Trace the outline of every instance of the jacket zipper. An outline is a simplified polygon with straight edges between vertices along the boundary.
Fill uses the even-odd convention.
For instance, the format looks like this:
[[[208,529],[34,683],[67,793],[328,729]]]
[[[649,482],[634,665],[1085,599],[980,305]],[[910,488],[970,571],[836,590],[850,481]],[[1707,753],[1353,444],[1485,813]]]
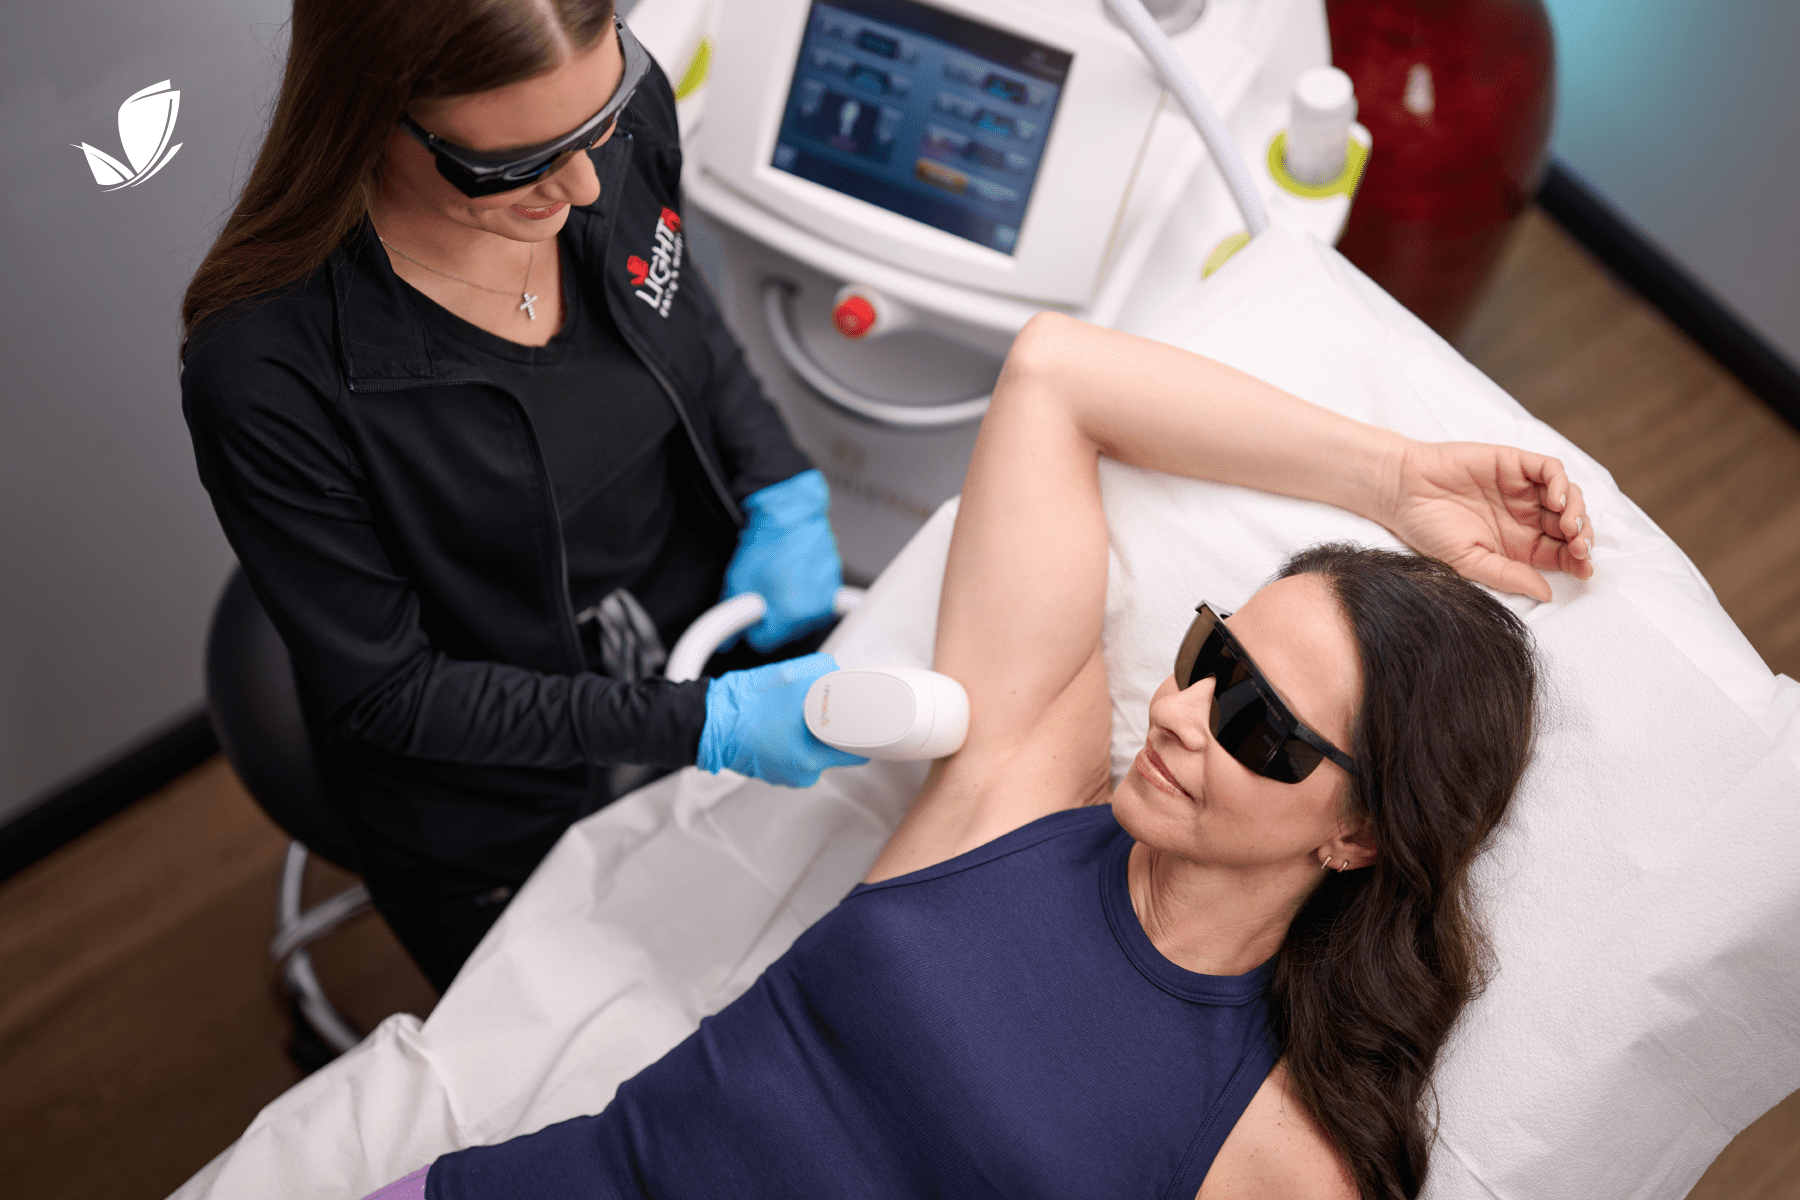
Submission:
[[[689,416],[674,390],[658,367],[633,338],[629,323],[620,319],[619,314],[610,312],[610,281],[603,279],[601,289],[617,330],[665,394],[678,416],[709,482],[728,516],[740,530],[745,523],[742,511],[719,476],[705,451]],[[616,218],[608,230],[606,243],[602,248],[601,263],[606,262],[618,223]],[[635,151],[634,137],[628,133],[624,173],[628,172],[630,155]]]
[[[508,389],[498,384],[485,381],[481,383],[471,382],[470,386],[488,386],[505,394],[521,417],[532,441],[537,475],[544,495],[548,497],[554,535],[554,551],[561,585],[559,596],[565,620],[565,631],[573,651],[574,675],[587,670],[579,629],[570,594],[565,541],[553,482],[549,476],[547,462],[530,415],[521,400]]]
[[[658,369],[646,360],[642,352],[634,345],[633,350],[638,352],[640,360],[665,393],[688,435],[696,456],[721,502],[727,515],[740,530],[744,524],[744,519],[740,508],[717,475],[711,462],[700,443],[691,421],[672,388]]]

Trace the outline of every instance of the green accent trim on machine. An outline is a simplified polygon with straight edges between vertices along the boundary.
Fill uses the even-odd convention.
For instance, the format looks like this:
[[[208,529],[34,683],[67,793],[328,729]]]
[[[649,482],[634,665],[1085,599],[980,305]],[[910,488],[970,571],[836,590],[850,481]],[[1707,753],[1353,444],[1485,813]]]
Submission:
[[[686,98],[704,84],[709,74],[712,52],[710,40],[702,38],[675,92],[675,96],[678,101]]]
[[[1278,184],[1288,192],[1305,198],[1320,199],[1340,194],[1353,197],[1369,155],[1369,149],[1352,136],[1347,142],[1345,168],[1337,178],[1322,185],[1311,185],[1303,183],[1291,175],[1285,165],[1286,129],[1276,134],[1269,147],[1267,162],[1269,171]]]
[[[1251,235],[1247,232],[1239,232],[1224,239],[1211,253],[1203,266],[1202,279],[1208,278],[1236,253],[1251,242]]]

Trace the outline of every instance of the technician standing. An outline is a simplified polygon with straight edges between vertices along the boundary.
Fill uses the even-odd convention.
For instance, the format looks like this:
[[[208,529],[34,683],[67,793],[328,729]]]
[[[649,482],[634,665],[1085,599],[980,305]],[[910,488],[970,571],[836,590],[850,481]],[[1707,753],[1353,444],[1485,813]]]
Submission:
[[[444,0],[427,6],[296,0],[286,76],[264,146],[237,207],[184,297],[183,402],[203,483],[250,583],[291,652],[330,789],[352,826],[373,901],[436,988],[443,990],[509,898],[567,826],[610,800],[630,764],[730,768],[788,785],[810,785],[823,767],[862,762],[813,740],[800,719],[805,686],[836,664],[821,653],[679,685],[658,678],[664,646],[723,593],[762,592],[771,612],[747,637],[762,652],[827,623],[841,574],[822,477],[794,447],[685,255],[675,101],[666,77],[604,1]]]

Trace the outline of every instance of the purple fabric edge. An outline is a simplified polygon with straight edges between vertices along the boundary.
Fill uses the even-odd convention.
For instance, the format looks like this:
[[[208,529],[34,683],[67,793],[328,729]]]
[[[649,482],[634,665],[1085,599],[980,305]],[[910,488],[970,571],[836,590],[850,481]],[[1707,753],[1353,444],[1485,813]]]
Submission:
[[[398,1180],[388,1184],[365,1197],[364,1200],[424,1200],[426,1179],[429,1170],[429,1166],[419,1169]]]

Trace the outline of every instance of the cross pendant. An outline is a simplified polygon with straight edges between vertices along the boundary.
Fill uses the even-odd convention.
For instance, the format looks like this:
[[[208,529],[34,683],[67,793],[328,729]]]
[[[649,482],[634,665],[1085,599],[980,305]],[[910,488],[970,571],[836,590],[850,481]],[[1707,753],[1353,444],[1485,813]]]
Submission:
[[[527,312],[529,319],[535,320],[535,312],[534,305],[539,296],[527,292],[522,294],[523,299],[519,308]]]

